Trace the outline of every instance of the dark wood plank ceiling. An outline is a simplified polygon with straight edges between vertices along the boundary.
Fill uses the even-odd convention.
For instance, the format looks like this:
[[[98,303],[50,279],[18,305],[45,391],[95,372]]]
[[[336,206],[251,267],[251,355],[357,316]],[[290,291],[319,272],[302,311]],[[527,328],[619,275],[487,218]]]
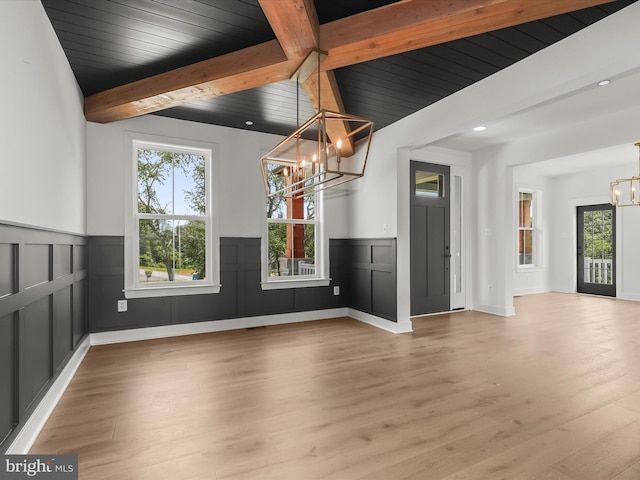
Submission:
[[[85,96],[180,67],[272,40],[275,36],[257,0],[41,0]],[[384,58],[337,69],[335,73],[346,111],[373,120],[377,129],[392,123],[502,69],[631,4],[636,0],[618,0],[611,3]],[[159,111],[156,115],[245,129],[285,135],[292,131],[296,124],[296,97],[299,97],[299,117],[302,122],[315,112],[301,88],[297,96],[297,83],[286,81]],[[387,0],[351,0],[338,2],[315,1],[320,25],[394,2]],[[244,123],[249,120],[254,123],[250,127]]]

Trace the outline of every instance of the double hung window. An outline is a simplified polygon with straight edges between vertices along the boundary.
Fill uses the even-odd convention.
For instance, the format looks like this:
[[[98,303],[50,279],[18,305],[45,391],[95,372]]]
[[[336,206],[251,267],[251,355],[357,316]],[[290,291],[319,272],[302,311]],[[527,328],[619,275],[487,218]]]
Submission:
[[[518,241],[517,239],[518,263],[518,267],[528,267],[537,265],[539,262],[538,248],[539,236],[539,201],[540,193],[535,191],[521,190],[518,193]]]
[[[324,244],[321,225],[322,193],[307,192],[307,195],[295,195],[291,197],[275,196],[267,196],[266,215],[266,231],[263,237],[263,288],[284,288],[294,286],[315,286],[328,284],[328,279],[324,279]],[[268,187],[272,193],[281,190],[296,172],[290,172],[287,167],[276,163],[268,164],[267,177]]]
[[[131,142],[132,148],[132,193],[127,224],[127,267],[125,280],[127,297],[213,293],[219,291],[218,238],[214,229],[214,220],[211,173],[212,149],[183,144],[165,143],[132,138]]]

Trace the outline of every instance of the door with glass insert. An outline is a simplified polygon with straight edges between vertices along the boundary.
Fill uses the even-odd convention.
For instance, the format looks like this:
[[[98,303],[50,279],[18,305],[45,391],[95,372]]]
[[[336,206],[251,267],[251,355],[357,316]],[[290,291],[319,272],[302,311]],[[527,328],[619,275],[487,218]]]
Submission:
[[[609,204],[601,205],[581,206],[577,207],[577,264],[578,268],[577,289],[578,293],[585,293],[610,296],[616,296],[615,267],[615,207]]]

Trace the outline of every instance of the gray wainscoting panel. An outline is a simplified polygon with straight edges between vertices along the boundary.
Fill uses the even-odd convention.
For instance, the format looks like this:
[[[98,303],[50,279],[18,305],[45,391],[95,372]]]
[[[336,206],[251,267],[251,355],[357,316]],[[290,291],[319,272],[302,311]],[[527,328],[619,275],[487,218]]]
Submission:
[[[397,318],[397,304],[396,239],[349,239],[345,240],[349,254],[349,267],[348,282],[350,286],[348,298],[349,302],[348,306],[354,309],[396,322]]]
[[[68,275],[72,272],[72,245],[53,245],[53,279],[63,276]]]
[[[67,356],[73,350],[73,333],[72,329],[73,317],[72,286],[67,286],[53,294],[53,368],[56,373],[60,370]]]
[[[14,291],[14,281],[15,277],[14,266],[14,261],[15,255],[14,253],[15,245],[7,243],[0,243],[0,298],[12,294]]]
[[[95,236],[89,238],[89,307],[90,331],[95,332],[248,317],[344,307],[348,305],[347,282],[349,251],[330,244],[331,271],[332,281],[328,287],[316,287],[275,290],[262,290],[261,285],[261,240],[257,238],[224,237],[220,239],[220,251],[221,257],[220,274],[222,287],[218,294],[180,296],[143,299],[128,299],[128,312],[117,313],[117,300],[124,298],[122,291],[124,284],[124,237]],[[341,295],[333,295],[333,285],[341,286]]]
[[[350,307],[365,312],[370,313],[372,312],[371,301],[372,297],[371,276],[371,270],[367,268],[359,268],[353,265],[351,272],[351,288]]]
[[[261,289],[261,240],[257,238],[224,237],[220,239],[221,266],[220,273],[222,287],[219,294],[181,296],[140,299],[128,299],[128,312],[117,312],[117,300],[123,299],[124,277],[124,238],[120,236],[97,236],[89,238],[89,331],[96,332],[278,314],[335,308],[349,307],[396,322],[396,239],[330,239],[330,286],[318,287],[265,290]],[[340,295],[334,295],[334,286],[340,286]]]
[[[0,318],[0,446],[13,430],[18,421],[16,413],[15,395],[16,347],[14,323],[15,325],[14,315],[10,315]]]
[[[31,408],[39,393],[46,385],[51,376],[50,328],[51,308],[52,301],[50,297],[45,297],[25,307],[20,314],[20,341],[19,345],[20,359],[20,387],[21,409],[25,412]]]
[[[46,282],[50,280],[50,245],[44,244],[25,244],[21,250],[20,257],[22,265],[20,269],[20,280],[23,284],[24,288],[29,288]]]
[[[0,453],[4,452],[71,356],[75,348],[86,333],[85,264],[86,238],[82,236],[22,226],[0,224]]]
[[[88,309],[87,304],[87,279],[86,278],[76,282],[72,288],[72,305],[73,310],[72,317],[73,333],[72,342],[73,350],[79,344],[83,337],[88,331],[88,322],[87,313]]]

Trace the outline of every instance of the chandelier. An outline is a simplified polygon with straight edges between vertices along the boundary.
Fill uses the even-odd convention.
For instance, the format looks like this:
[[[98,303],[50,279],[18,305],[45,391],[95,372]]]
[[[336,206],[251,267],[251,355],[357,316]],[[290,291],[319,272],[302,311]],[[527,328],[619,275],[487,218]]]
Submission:
[[[318,112],[298,128],[261,159],[264,181],[268,197],[282,196],[287,198],[306,196],[325,189],[339,185],[363,176],[373,132],[373,122],[353,115],[322,109],[320,99],[320,64],[328,55],[314,48],[296,71],[291,79],[299,83],[306,81],[315,69],[318,75]],[[271,175],[282,175],[285,181],[277,182],[277,187],[270,180]],[[298,97],[299,85],[297,85],[296,110],[298,114],[299,106]]]
[[[640,155],[639,157],[639,176],[633,176],[629,178],[618,179],[610,183],[610,203],[613,205],[622,207],[627,206],[640,206]],[[640,148],[640,141],[634,145]]]

